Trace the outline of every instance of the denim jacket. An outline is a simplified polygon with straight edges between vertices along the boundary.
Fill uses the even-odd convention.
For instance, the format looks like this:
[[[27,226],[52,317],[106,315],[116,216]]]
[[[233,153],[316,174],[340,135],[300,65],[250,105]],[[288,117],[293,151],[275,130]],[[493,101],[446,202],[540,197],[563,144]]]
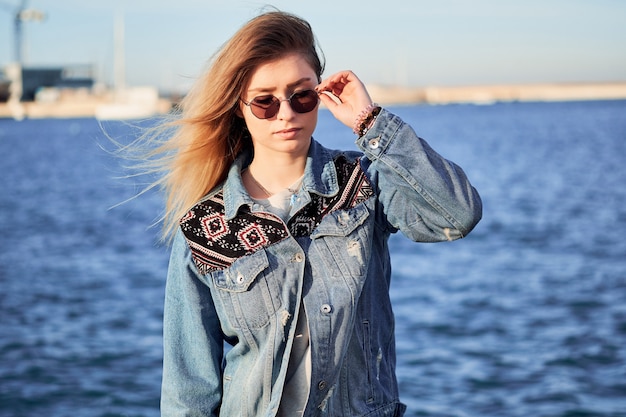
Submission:
[[[304,416],[403,416],[406,407],[399,400],[395,369],[394,318],[389,296],[391,270],[388,237],[398,230],[414,241],[429,242],[452,240],[466,236],[481,218],[482,208],[480,197],[459,167],[438,155],[399,118],[384,109],[371,129],[356,141],[361,152],[330,151],[312,139],[302,186],[294,202],[288,223],[265,211],[249,197],[240,178],[247,158],[239,158],[232,166],[224,183],[194,206],[183,219],[173,245],[166,287],[164,322],[164,362],[161,406],[162,416],[275,416],[280,402],[300,305],[304,303],[309,326],[312,363],[311,386]]]

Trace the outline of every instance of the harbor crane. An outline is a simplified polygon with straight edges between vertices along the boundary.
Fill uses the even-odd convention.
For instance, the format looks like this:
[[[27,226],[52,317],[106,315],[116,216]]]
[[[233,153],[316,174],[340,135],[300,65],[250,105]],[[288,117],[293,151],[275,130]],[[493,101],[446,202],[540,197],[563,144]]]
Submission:
[[[23,28],[23,22],[35,21],[40,22],[46,20],[46,15],[44,12],[34,9],[27,8],[28,0],[21,0],[17,6],[13,6],[7,2],[3,1],[0,1],[0,7],[3,9],[13,13],[14,19],[14,60],[19,65],[23,65],[24,53]]]

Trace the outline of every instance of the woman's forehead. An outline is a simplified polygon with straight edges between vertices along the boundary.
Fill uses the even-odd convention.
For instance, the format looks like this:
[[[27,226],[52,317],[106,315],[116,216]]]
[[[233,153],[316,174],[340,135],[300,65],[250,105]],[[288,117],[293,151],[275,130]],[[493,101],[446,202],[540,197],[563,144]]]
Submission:
[[[262,64],[257,67],[250,78],[247,91],[270,91],[285,88],[293,88],[303,84],[312,83],[317,84],[317,77],[314,70],[305,58],[300,54],[291,54],[276,60],[271,61]]]

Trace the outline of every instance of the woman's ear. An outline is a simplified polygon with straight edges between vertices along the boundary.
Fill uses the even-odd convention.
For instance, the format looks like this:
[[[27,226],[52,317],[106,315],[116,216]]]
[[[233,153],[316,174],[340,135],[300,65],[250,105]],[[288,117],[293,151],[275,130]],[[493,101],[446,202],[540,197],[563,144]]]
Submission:
[[[242,119],[244,118],[243,111],[243,105],[239,99],[235,108],[235,115],[240,118]]]

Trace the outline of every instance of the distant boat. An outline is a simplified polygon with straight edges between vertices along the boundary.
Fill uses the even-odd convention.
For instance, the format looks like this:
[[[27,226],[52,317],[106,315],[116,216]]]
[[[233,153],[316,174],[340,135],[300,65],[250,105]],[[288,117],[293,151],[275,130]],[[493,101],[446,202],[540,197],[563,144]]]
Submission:
[[[126,87],[125,75],[125,30],[124,15],[119,12],[115,20],[114,31],[114,66],[115,70],[114,79],[114,88],[113,101],[108,103],[104,103],[96,107],[95,112],[95,117],[100,120],[118,120],[141,119],[150,117],[162,112],[162,102],[159,98],[158,90],[154,87],[147,86],[130,88]]]
[[[116,92],[116,97],[112,103],[104,103],[96,107],[95,112],[95,117],[100,120],[117,120],[140,119],[148,118],[163,112],[158,92],[155,87],[136,87],[132,88],[128,88],[122,91]]]

